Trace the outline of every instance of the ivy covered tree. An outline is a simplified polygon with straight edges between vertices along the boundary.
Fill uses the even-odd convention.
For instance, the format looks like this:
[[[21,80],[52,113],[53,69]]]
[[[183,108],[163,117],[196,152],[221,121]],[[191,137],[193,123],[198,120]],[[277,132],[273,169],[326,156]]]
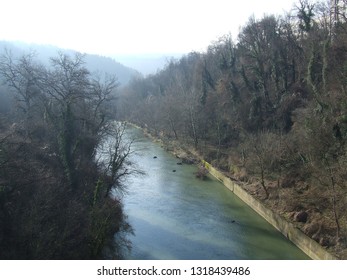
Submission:
[[[180,144],[194,150],[211,163],[226,172],[235,180],[242,180],[246,189],[270,206],[298,222],[295,218],[298,211],[306,211],[310,218],[301,226],[302,230],[321,244],[332,248],[346,259],[346,243],[347,229],[345,224],[346,186],[345,182],[347,125],[346,94],[347,82],[347,34],[346,9],[341,0],[335,14],[331,12],[330,1],[311,2],[306,0],[300,0],[291,12],[284,16],[267,15],[259,19],[252,16],[240,32],[236,42],[228,35],[212,43],[204,53],[191,53],[176,61],[171,61],[163,70],[149,77],[133,81],[119,96],[123,111],[120,117],[136,123],[166,140],[178,139]],[[143,89],[149,85],[151,89],[150,102],[153,106],[148,106],[148,98],[143,98]],[[149,118],[133,118],[134,111],[143,115],[156,116],[155,123]],[[313,233],[312,228],[320,229]]]

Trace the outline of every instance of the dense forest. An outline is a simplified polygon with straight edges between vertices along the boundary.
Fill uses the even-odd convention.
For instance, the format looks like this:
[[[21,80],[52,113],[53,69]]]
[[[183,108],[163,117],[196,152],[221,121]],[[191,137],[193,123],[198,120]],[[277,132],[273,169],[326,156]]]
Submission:
[[[114,93],[118,86],[117,79],[113,76],[94,76],[86,69],[83,55],[77,54],[70,56],[61,52],[51,59],[49,66],[41,63],[30,53],[15,57],[9,50],[4,50],[0,56],[0,74],[2,83],[0,100],[2,104],[0,114],[0,259],[82,259],[121,258],[123,250],[127,248],[128,243],[124,234],[131,231],[124,214],[120,197],[124,176],[135,171],[128,159],[131,144],[123,141],[124,126],[114,122]],[[115,243],[115,233],[118,239]]]
[[[12,53],[4,48],[0,56],[0,259],[83,259],[120,258],[129,245],[125,236],[132,231],[122,207],[121,194],[124,189],[123,180],[127,175],[139,172],[130,160],[131,144],[124,141],[125,126],[113,120],[128,121],[138,125],[163,141],[168,150],[183,149],[194,152],[217,167],[265,204],[299,227],[302,231],[340,258],[347,259],[347,225],[346,221],[347,193],[347,27],[346,0],[315,2],[299,0],[291,12],[283,16],[267,15],[260,19],[251,17],[234,40],[229,34],[213,42],[204,53],[192,52],[177,60],[171,60],[162,71],[144,78],[131,71],[126,72],[124,83],[133,77],[127,86],[119,87],[119,80],[112,75],[94,75],[86,64],[89,58],[80,54],[60,53],[43,61],[32,53]],[[101,60],[113,69],[114,63],[107,59],[93,56],[90,62],[96,64]]]
[[[170,61],[163,70],[154,75],[133,80],[119,95],[117,117],[139,125],[157,137],[161,137],[170,150],[174,146],[183,147],[187,150],[194,149],[205,159],[237,181],[247,190],[270,207],[298,226],[302,231],[341,258],[347,258],[347,225],[346,220],[347,192],[347,98],[347,30],[346,1],[311,2],[306,0],[300,0],[289,14],[282,16],[267,15],[260,19],[251,18],[241,30],[236,40],[227,35],[214,42],[203,53],[193,52],[177,60]],[[330,3],[339,3],[335,8]]]

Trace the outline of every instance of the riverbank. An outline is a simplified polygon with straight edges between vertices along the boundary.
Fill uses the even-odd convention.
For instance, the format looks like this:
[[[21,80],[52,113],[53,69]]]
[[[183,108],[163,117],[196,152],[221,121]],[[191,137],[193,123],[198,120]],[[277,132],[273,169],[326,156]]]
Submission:
[[[143,170],[144,176],[132,176],[126,181],[127,191],[123,198],[124,209],[134,233],[128,237],[132,248],[124,259],[155,260],[185,260],[189,259],[216,260],[306,260],[310,258],[236,196],[210,175],[204,180],[196,179],[197,168],[195,164],[180,164],[182,161],[164,149],[162,144],[153,142],[151,138],[146,137],[141,130],[129,127],[126,131],[126,139],[134,139],[132,148],[131,161]]]
[[[226,176],[221,172],[216,169],[206,161],[202,160],[204,166],[210,173],[213,176],[221,182],[231,191],[248,205],[278,230],[291,241],[306,254],[312,259],[321,260],[333,260],[338,259],[326,250],[314,240],[310,238],[306,235],[297,227],[275,212],[271,209],[267,207],[260,201],[255,198],[246,191],[239,185]]]
[[[155,137],[145,129],[142,129],[145,135],[161,145],[161,146],[181,160],[182,163],[194,163],[199,164],[203,163],[205,167],[209,170],[210,174],[215,177],[225,185],[230,190],[252,208],[304,252],[313,259],[339,259],[339,258],[332,248],[328,248],[321,245],[315,240],[311,238],[305,233],[305,229],[309,228],[309,223],[303,223],[298,221],[294,222],[290,219],[299,215],[300,211],[297,213],[292,213],[283,211],[279,211],[271,201],[271,199],[265,201],[260,198],[256,189],[256,184],[253,184],[254,180],[248,180],[248,184],[243,181],[235,180],[231,174],[218,170],[204,160],[202,156],[194,149],[183,146],[177,141],[170,139]]]

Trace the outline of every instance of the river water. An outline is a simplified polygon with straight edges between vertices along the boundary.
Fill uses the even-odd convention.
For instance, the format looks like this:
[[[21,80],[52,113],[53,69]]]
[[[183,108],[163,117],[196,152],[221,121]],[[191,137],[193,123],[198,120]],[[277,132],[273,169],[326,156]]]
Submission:
[[[144,171],[146,175],[130,177],[127,182],[127,191],[123,199],[125,212],[134,231],[134,235],[128,236],[133,247],[125,257],[129,259],[150,260],[159,259],[165,260],[178,259],[206,259],[210,260],[227,259],[309,259],[306,255],[254,211],[244,203],[218,181],[211,177],[203,181],[196,178],[194,173],[198,169],[193,165],[177,165],[178,159],[168,153],[158,144],[143,136],[142,131],[137,129],[129,129],[126,136],[135,140],[132,148],[137,152],[132,155],[132,160]]]

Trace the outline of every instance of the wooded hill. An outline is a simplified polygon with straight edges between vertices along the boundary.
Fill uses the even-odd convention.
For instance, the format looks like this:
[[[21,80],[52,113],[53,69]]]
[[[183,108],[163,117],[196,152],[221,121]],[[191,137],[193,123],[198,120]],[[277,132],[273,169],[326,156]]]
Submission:
[[[98,73],[103,76],[106,73],[117,77],[117,80],[120,85],[125,85],[133,78],[141,74],[135,70],[124,65],[109,57],[92,54],[84,54],[84,66],[91,74]],[[20,42],[16,42],[0,41],[0,53],[4,53],[6,51],[10,51],[14,57],[20,57],[30,53],[35,54],[36,59],[46,66],[50,67],[50,59],[56,56],[60,52],[61,52],[67,55],[72,56],[77,52],[73,50],[63,49],[49,45],[29,44],[24,43]]]
[[[49,67],[39,61],[31,53],[16,57],[6,52],[0,55],[0,78],[3,85],[1,94],[6,93],[12,100],[0,114],[0,259],[82,259],[121,258],[123,250],[129,245],[123,234],[129,232],[130,228],[124,215],[120,196],[122,189],[122,178],[134,171],[127,157],[130,152],[130,146],[123,141],[124,126],[115,125],[113,110],[114,92],[118,85],[116,77],[107,75],[102,78],[93,76],[85,67],[84,56],[78,53],[73,56],[61,53],[50,59]]]
[[[332,13],[330,2],[312,2],[300,0],[291,14],[284,16],[265,16],[260,19],[250,18],[235,41],[227,35],[212,44],[205,53],[189,53],[179,60],[173,60],[161,71],[155,75],[135,80],[122,92],[118,105],[117,117],[136,123],[169,143],[195,149],[207,160],[244,186],[248,191],[298,226],[301,230],[341,258],[347,258],[346,242],[347,232],[346,216],[347,166],[347,24],[346,11],[342,5]]]

